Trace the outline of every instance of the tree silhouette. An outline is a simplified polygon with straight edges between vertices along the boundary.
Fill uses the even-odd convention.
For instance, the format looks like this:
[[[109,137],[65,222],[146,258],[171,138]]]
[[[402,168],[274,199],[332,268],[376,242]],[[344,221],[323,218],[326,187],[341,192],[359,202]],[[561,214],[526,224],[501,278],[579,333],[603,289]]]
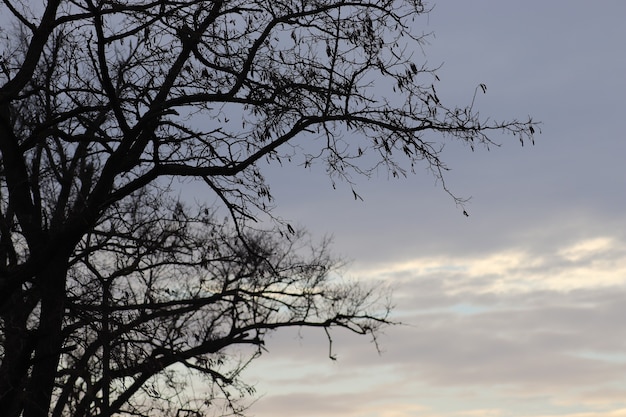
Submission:
[[[337,327],[372,336],[388,319],[388,303],[378,290],[340,280],[331,273],[336,265],[325,244],[309,244],[305,234],[280,221],[267,228],[254,221],[271,213],[271,194],[259,164],[292,160],[307,166],[316,162],[326,164],[330,177],[352,183],[352,177],[385,167],[395,176],[405,175],[417,165],[427,166],[440,179],[446,167],[439,154],[444,140],[458,140],[473,145],[490,145],[489,131],[504,131],[532,141],[534,122],[493,122],[481,119],[472,106],[446,107],[436,95],[436,72],[420,64],[414,54],[424,41],[414,19],[427,11],[419,0],[346,1],[334,0],[283,1],[225,0],[47,0],[42,6],[5,0],[0,7],[3,22],[0,66],[0,409],[5,416],[108,416],[113,414],[183,416],[244,412],[238,398],[253,391],[238,376],[243,366],[262,352],[263,340],[269,331],[286,326]],[[205,184],[207,196],[196,204],[179,197],[181,179]],[[190,389],[200,383],[206,388],[201,392]]]

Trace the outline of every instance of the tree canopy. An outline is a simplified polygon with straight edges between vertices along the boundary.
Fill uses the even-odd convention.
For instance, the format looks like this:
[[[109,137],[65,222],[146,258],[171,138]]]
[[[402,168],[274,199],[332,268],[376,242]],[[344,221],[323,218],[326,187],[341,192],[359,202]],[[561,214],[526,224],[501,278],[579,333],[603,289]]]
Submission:
[[[379,327],[389,322],[389,301],[366,284],[345,282],[332,273],[337,264],[325,242],[315,244],[289,224],[254,222],[260,214],[271,214],[271,193],[261,171],[261,163],[289,160],[305,165],[324,163],[331,177],[348,181],[382,167],[397,177],[425,165],[440,179],[447,168],[440,157],[443,142],[454,139],[474,146],[490,144],[489,132],[504,131],[524,142],[533,139],[534,122],[483,120],[472,105],[448,106],[437,97],[437,73],[421,62],[424,37],[417,18],[428,11],[420,0],[344,1],[340,0],[276,1],[232,0],[48,0],[42,4],[5,0],[0,3],[0,340],[0,408],[5,416],[108,416],[112,414],[190,416],[244,412],[237,396],[253,393],[238,374],[246,363],[260,354],[268,331],[288,326],[337,327],[374,336]],[[219,204],[181,198],[178,180],[199,181]],[[189,388],[199,383],[206,388],[200,393]]]

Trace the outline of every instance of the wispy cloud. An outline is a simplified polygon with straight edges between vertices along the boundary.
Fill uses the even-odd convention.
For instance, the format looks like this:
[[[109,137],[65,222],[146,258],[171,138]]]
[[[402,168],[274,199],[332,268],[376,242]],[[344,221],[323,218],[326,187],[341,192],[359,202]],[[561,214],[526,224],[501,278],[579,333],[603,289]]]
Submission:
[[[500,416],[526,415],[513,412],[506,407],[539,397],[547,412],[567,413],[575,403],[577,410],[598,409],[596,414],[579,414],[583,416],[621,416],[621,411],[609,411],[626,404],[620,395],[626,391],[626,332],[616,327],[626,315],[626,244],[617,237],[598,236],[540,250],[513,248],[483,256],[447,258],[419,258],[366,271],[362,276],[384,278],[395,287],[398,317],[405,325],[388,329],[381,341],[384,352],[380,357],[363,339],[344,334],[334,335],[334,345],[339,362],[326,361],[329,343],[322,334],[277,333],[268,346],[270,353],[267,364],[282,371],[258,378],[276,394],[261,400],[256,411],[262,416],[265,409],[272,410],[274,416],[287,415],[300,405],[309,404],[319,416]],[[459,391],[489,392],[493,397],[475,394],[474,407],[442,412],[425,393],[456,397]],[[463,398],[467,407],[473,402]],[[503,408],[492,408],[500,402]]]
[[[539,290],[568,291],[577,289],[615,286],[626,283],[626,242],[615,236],[598,236],[560,245],[518,248],[509,248],[484,254],[475,254],[468,256],[453,255],[446,257],[418,257],[405,262],[384,265],[353,272],[364,279],[384,279],[402,285],[435,286],[447,296],[464,293],[473,294],[493,293],[502,294],[517,292],[535,292]],[[401,297],[405,296],[404,288]]]

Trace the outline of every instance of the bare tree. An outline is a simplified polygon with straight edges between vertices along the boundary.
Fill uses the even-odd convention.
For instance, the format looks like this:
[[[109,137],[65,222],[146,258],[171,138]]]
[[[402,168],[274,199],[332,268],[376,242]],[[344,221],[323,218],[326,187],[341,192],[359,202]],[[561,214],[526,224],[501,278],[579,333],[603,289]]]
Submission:
[[[533,138],[534,122],[493,122],[481,119],[472,106],[447,107],[438,99],[436,73],[418,62],[423,36],[413,20],[426,11],[420,0],[345,1],[165,0],[48,0],[39,8],[21,1],[3,0],[0,9],[3,22],[0,66],[0,409],[5,416],[108,416],[114,414],[190,416],[242,411],[236,397],[252,390],[237,377],[243,365],[260,353],[267,332],[285,326],[339,327],[370,335],[388,321],[388,304],[365,286],[343,283],[330,273],[335,263],[323,244],[306,253],[305,236],[284,222],[264,231],[254,227],[257,217],[270,213],[271,194],[259,168],[261,162],[291,160],[304,164],[325,163],[331,176],[352,183],[353,176],[384,167],[397,177],[423,164],[441,179],[446,168],[440,153],[444,139],[489,146],[491,130],[509,132],[524,142]],[[176,178],[202,182],[222,206],[192,205],[177,197]],[[206,381],[204,393],[191,390],[200,381]]]
[[[57,387],[54,392],[54,416],[107,414],[117,412],[139,415],[175,415],[184,409],[199,413],[243,411],[234,399],[253,390],[237,377],[247,362],[261,353],[264,338],[268,331],[287,326],[343,327],[362,334],[372,333],[387,320],[388,303],[360,285],[337,284],[328,273],[333,264],[325,245],[312,246],[296,231],[286,240],[267,232],[251,232],[243,237],[203,211],[193,216],[178,202],[163,206],[163,198],[142,194],[117,210],[124,218],[108,219],[84,240],[78,249],[81,253],[68,278],[65,346],[57,376]],[[206,382],[200,397],[194,397],[192,389],[200,381]],[[240,346],[239,352],[228,347]]]

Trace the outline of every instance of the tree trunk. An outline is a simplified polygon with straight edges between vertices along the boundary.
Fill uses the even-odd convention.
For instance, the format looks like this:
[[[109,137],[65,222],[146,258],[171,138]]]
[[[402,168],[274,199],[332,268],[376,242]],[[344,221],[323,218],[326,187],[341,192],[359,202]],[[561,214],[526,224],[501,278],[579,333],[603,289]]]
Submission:
[[[27,327],[27,319],[31,310],[24,301],[22,292],[14,291],[8,302],[6,311],[2,317],[5,329],[4,354],[0,368],[0,409],[5,417],[16,417],[20,415],[24,398],[24,391],[30,364],[30,358],[34,347],[33,340],[30,336]]]
[[[62,326],[63,322],[66,296],[65,289],[68,263],[67,259],[57,258],[50,265],[46,272],[36,277],[36,289],[41,292],[41,308],[38,327],[36,335],[36,344],[30,379],[26,387],[26,398],[24,402],[24,408],[23,417],[48,417],[52,393],[54,386],[58,364],[63,345]]]

